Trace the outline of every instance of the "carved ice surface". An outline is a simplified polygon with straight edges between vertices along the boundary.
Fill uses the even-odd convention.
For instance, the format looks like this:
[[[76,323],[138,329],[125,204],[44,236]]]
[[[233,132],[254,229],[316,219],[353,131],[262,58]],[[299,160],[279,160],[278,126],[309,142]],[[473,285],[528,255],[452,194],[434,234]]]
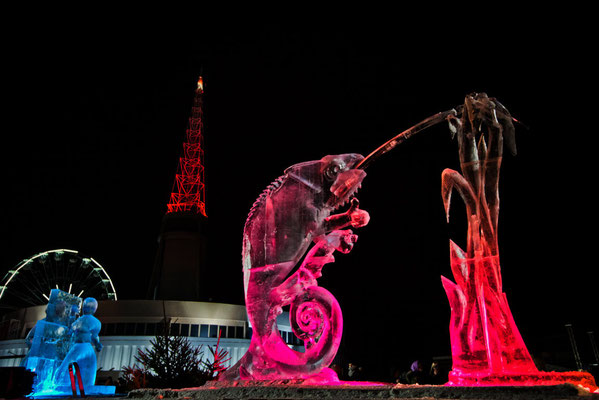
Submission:
[[[242,258],[246,307],[253,334],[248,351],[237,363],[219,377],[220,385],[232,380],[340,384],[335,372],[328,368],[338,349],[342,332],[342,317],[339,305],[330,292],[318,286],[317,281],[325,264],[333,262],[335,250],[348,253],[358,238],[347,227],[363,227],[370,221],[368,213],[359,209],[357,199],[352,198],[365,176],[364,167],[416,133],[443,120],[448,120],[453,133],[457,135],[462,174],[446,168],[442,176],[442,195],[448,220],[452,191],[456,189],[465,203],[468,220],[467,247],[464,251],[451,241],[451,267],[456,283],[441,277],[451,306],[450,335],[454,368],[449,375],[449,385],[531,385],[569,382],[597,391],[592,375],[583,372],[545,373],[537,370],[517,328],[502,289],[497,239],[499,204],[498,185],[504,138],[511,153],[516,154],[513,119],[506,108],[495,99],[482,94],[467,95],[463,106],[434,115],[389,140],[365,158],[357,154],[336,155],[291,166],[260,195],[251,209],[244,228]],[[290,321],[294,334],[304,341],[305,352],[299,352],[288,347],[280,337],[276,319],[287,305],[290,309]],[[344,214],[330,214],[351,199],[351,206]]]
[[[27,336],[26,343],[30,349],[23,363],[26,368],[36,373],[34,384],[34,393],[50,391],[55,387],[53,380],[54,374],[66,356],[73,342],[70,327],[73,322],[77,319],[79,310],[82,300],[78,297],[54,288],[51,292],[46,310],[46,317],[38,322]]]
[[[456,284],[443,277],[442,282],[448,296],[451,308],[450,335],[453,360],[452,376],[463,374],[482,373],[492,374],[531,373],[537,370],[515,324],[502,287],[497,238],[497,228],[499,208],[498,179],[503,152],[503,140],[505,136],[511,150],[515,154],[514,128],[510,114],[500,103],[484,94],[466,96],[461,119],[450,120],[457,136],[462,174],[449,169],[444,170],[442,176],[442,195],[448,220],[452,190],[456,189],[465,203],[468,220],[467,250],[463,251],[453,241],[450,246],[451,266]]]
[[[461,118],[450,118],[450,126],[457,135],[461,173],[448,169],[442,172],[442,195],[448,221],[451,196],[454,189],[458,191],[465,204],[468,221],[467,246],[465,251],[450,241],[451,268],[456,284],[442,276],[442,282],[451,306],[450,336],[453,364],[449,377],[449,385],[531,385],[570,382],[581,385],[592,391],[597,389],[591,374],[579,372],[559,373],[544,373],[537,370],[515,323],[502,287],[497,236],[497,228],[499,209],[498,181],[503,152],[504,137],[512,154],[516,154],[513,119],[507,110],[497,100],[483,93],[466,96]]]
[[[83,301],[82,314],[79,318],[79,310],[83,299],[53,288],[46,311],[46,318],[39,321],[29,334],[26,341],[30,349],[24,361],[24,366],[37,374],[34,383],[33,396],[72,394],[69,364],[77,362],[86,394],[114,394],[115,386],[94,386],[96,375],[96,369],[97,363],[95,351],[100,351],[102,347],[98,337],[101,327],[100,321],[93,316],[97,308],[97,301],[92,298],[87,298]]]
[[[68,369],[69,364],[76,362],[79,366],[84,386],[88,388],[94,385],[95,381],[97,365],[96,355],[94,349],[99,352],[103,348],[98,337],[101,327],[100,321],[93,316],[97,308],[98,304],[94,298],[86,298],[83,303],[82,310],[83,315],[72,325],[74,343],[56,373],[55,383],[60,386],[70,385],[70,379]]]
[[[464,253],[455,243],[451,242],[451,266],[457,281],[461,282],[457,285],[443,277],[443,285],[447,293],[451,307],[450,334],[453,359],[453,374],[466,373],[529,373],[537,370],[512,317],[505,295],[502,291],[499,270],[499,258],[495,256],[466,258]]]
[[[366,174],[363,170],[351,168],[364,158],[356,153],[332,156],[291,166],[261,194],[252,207],[244,228],[242,257],[246,306],[253,332],[249,350],[238,363],[221,375],[220,380],[250,379],[255,380],[290,379],[304,379],[319,383],[339,381],[335,372],[328,368],[338,350],[342,333],[342,317],[339,304],[329,291],[318,286],[317,280],[324,265],[334,261],[334,250],[348,254],[358,237],[346,227],[363,227],[369,222],[368,212],[359,209],[357,199],[353,198],[349,210],[341,214],[330,215],[335,209],[345,204],[357,190]],[[276,321],[285,306],[290,306],[290,321],[294,334],[304,341],[305,352],[299,352],[292,349],[281,339]],[[303,262],[297,267],[303,256]],[[313,242],[313,247],[306,253]]]

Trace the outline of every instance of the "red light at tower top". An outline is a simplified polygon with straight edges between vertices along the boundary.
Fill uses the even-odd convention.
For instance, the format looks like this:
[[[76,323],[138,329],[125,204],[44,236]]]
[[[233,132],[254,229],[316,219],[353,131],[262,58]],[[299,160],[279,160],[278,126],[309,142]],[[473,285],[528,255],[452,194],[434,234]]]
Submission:
[[[179,161],[179,164],[173,188],[167,208],[167,213],[180,212],[194,212],[206,216],[205,203],[204,155],[202,134],[203,128],[203,78],[200,76],[197,82],[197,87],[195,93],[194,101],[186,133],[186,140],[183,146],[183,154]]]

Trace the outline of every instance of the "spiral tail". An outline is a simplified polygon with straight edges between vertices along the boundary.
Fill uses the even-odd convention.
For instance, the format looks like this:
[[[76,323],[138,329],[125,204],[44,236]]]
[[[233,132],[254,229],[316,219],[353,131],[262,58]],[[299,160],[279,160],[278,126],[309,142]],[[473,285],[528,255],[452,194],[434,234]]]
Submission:
[[[340,306],[334,296],[324,288],[314,286],[308,288],[301,294],[295,298],[290,307],[290,320],[292,329],[295,335],[304,341],[306,351],[300,355],[305,363],[299,367],[304,373],[308,372],[312,374],[320,372],[324,368],[329,366],[337,353],[340,344],[343,328],[343,320]]]

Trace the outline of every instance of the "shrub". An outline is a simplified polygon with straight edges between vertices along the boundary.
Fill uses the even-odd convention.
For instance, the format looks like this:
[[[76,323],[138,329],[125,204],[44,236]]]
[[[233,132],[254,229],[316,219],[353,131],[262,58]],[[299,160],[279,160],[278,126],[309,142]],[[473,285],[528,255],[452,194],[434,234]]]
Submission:
[[[212,361],[203,360],[203,346],[193,346],[186,336],[168,336],[170,324],[166,323],[162,334],[156,336],[151,342],[152,347],[146,351],[139,349],[135,359],[137,363],[133,366],[127,366],[123,368],[123,382],[125,391],[140,388],[174,388],[195,387],[203,385],[206,381],[216,379],[220,373],[227,369],[224,365],[229,359],[227,350],[219,349],[220,333],[216,346],[209,349],[213,357]]]

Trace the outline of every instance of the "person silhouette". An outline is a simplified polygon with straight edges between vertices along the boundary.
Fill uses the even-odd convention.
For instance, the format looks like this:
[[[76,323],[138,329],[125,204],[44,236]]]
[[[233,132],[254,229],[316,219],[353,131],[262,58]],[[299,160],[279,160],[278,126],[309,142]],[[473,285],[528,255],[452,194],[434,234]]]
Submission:
[[[412,363],[409,371],[406,375],[407,380],[409,384],[423,384],[426,378],[426,374],[424,371],[424,366],[421,360],[417,360]]]
[[[65,385],[70,385],[70,380],[68,368],[71,363],[76,362],[79,367],[84,388],[94,387],[97,367],[97,361],[95,351],[101,351],[102,347],[98,337],[101,327],[101,322],[96,318],[93,315],[97,309],[98,303],[94,298],[89,297],[83,301],[82,310],[83,315],[76,320],[72,325],[74,343],[57,371],[56,376],[55,383],[60,386]]]

